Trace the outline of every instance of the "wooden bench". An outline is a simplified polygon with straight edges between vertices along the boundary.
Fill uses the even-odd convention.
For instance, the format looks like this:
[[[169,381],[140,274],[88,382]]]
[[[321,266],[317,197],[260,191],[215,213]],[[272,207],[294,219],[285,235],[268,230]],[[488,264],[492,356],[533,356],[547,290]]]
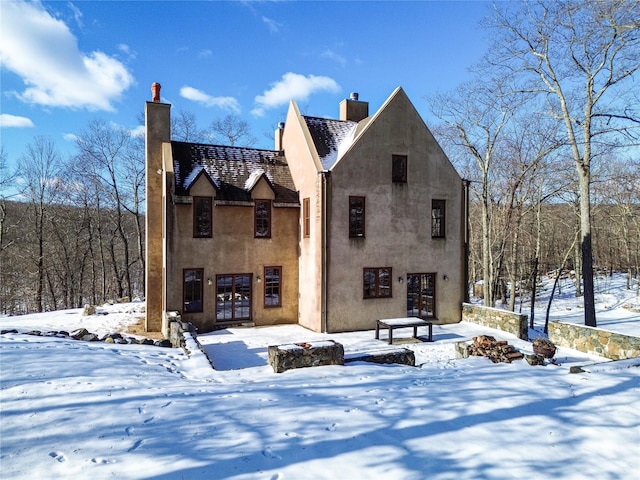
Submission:
[[[417,327],[428,327],[428,342],[433,342],[432,331],[433,324],[431,322],[417,318],[408,318],[383,319],[377,320],[375,338],[379,340],[379,335],[380,327],[387,328],[388,330],[388,343],[392,345],[393,337],[393,330],[399,328],[413,327],[413,338],[417,338]]]

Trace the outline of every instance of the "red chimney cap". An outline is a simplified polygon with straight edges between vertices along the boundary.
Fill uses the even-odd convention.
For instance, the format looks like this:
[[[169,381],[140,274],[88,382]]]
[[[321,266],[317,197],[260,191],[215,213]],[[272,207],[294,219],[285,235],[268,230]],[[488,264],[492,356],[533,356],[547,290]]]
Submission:
[[[154,82],[151,87],[152,95],[152,101],[158,103],[160,102],[160,92],[161,86],[158,82]]]

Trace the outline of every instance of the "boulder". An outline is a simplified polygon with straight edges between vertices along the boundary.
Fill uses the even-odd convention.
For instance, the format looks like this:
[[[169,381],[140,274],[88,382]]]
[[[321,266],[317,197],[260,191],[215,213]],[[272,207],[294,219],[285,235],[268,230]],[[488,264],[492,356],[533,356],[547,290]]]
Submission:
[[[344,365],[344,349],[342,345],[332,340],[319,341],[321,342],[308,343],[304,342],[300,343],[268,347],[268,360],[275,373],[280,373],[290,369],[316,366],[327,365]]]
[[[78,340],[85,336],[89,334],[88,330],[84,328],[80,328],[80,329],[70,332],[70,336],[74,339]]]

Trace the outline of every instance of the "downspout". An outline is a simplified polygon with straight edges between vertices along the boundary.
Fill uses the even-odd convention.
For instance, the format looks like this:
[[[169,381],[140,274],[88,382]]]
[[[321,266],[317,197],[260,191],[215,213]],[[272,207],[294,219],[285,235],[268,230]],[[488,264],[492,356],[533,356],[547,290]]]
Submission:
[[[328,196],[330,176],[330,170],[320,172],[322,178],[321,189],[322,214],[321,255],[321,273],[322,277],[321,296],[321,311],[322,333],[328,333],[328,247]]]
[[[469,194],[471,181],[463,178],[464,204],[464,253],[464,302],[468,304],[470,300],[469,289],[469,259],[470,249],[469,245],[470,241],[469,236],[469,213],[470,203]]]

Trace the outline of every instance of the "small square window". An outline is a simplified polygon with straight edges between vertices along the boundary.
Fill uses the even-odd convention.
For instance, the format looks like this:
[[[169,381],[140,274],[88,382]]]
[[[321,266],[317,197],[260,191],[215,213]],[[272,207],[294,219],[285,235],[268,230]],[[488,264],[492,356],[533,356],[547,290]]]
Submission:
[[[392,181],[398,183],[407,183],[407,167],[408,159],[406,155],[392,155]]]
[[[372,298],[387,298],[392,297],[392,284],[391,286],[392,270],[390,267],[381,267],[377,268],[363,268],[363,298],[367,299]]]
[[[365,197],[349,196],[349,238],[361,238],[365,236]]]
[[[432,199],[431,220],[431,234],[433,238],[445,238],[445,229],[446,225],[445,220],[446,219],[445,212],[445,200],[438,200]]]

